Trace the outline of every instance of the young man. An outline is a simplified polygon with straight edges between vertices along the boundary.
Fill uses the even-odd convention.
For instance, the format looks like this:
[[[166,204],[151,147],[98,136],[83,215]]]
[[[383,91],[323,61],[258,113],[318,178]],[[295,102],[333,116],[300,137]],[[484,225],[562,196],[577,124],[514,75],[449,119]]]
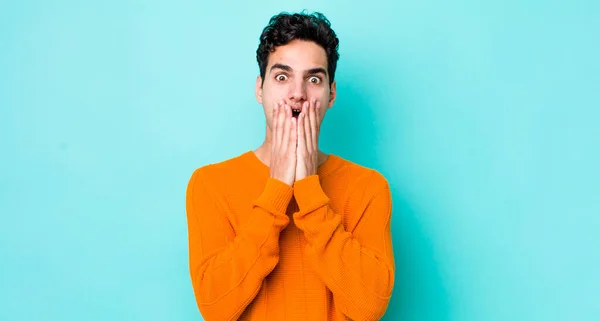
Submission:
[[[390,188],[385,178],[377,171],[360,166],[338,156],[324,154],[318,147],[320,126],[327,110],[333,106],[336,96],[335,70],[338,58],[338,40],[327,19],[320,13],[302,14],[280,14],[273,17],[263,31],[257,53],[260,74],[256,81],[256,98],[263,107],[266,118],[266,139],[260,147],[231,159],[199,168],[193,174],[187,187],[186,208],[188,222],[190,273],[198,306],[205,320],[377,320],[383,316],[392,292],[395,271],[390,230],[391,204]]]

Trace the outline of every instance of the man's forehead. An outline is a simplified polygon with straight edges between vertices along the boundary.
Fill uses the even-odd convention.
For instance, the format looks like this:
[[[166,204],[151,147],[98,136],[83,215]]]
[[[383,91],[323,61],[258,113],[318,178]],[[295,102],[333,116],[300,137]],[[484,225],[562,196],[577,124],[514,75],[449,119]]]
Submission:
[[[277,64],[280,65],[289,66],[293,71],[302,72],[318,68],[327,69],[327,57],[324,49],[315,43],[307,41],[299,41],[297,40],[285,45],[277,47],[269,56],[267,69],[271,70],[271,67]]]

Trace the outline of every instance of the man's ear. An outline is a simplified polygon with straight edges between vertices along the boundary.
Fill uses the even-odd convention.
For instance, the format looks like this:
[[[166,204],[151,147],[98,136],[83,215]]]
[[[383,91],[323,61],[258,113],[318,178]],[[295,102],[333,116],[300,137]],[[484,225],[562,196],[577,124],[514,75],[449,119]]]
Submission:
[[[330,86],[330,94],[328,106],[328,109],[332,107],[335,101],[336,97],[336,83],[334,80]]]
[[[262,104],[262,78],[259,74],[256,79],[255,91],[255,95],[256,99],[259,104]]]

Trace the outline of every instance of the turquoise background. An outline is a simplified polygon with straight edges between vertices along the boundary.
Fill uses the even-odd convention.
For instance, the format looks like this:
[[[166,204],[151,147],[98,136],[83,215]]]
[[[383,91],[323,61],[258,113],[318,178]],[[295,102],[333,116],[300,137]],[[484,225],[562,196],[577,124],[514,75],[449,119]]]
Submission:
[[[338,100],[326,118],[321,138],[323,150],[383,172],[390,182],[393,195],[393,236],[397,268],[395,289],[385,320],[435,321],[600,320],[600,6],[598,1],[395,1],[254,1],[249,3],[189,1],[1,1],[0,14],[0,320],[201,320],[194,300],[188,272],[185,187],[194,168],[232,157],[259,146],[264,137],[264,115],[252,92],[258,70],[255,55],[259,35],[269,18],[280,11],[317,10],[326,14],[341,40],[338,73]]]

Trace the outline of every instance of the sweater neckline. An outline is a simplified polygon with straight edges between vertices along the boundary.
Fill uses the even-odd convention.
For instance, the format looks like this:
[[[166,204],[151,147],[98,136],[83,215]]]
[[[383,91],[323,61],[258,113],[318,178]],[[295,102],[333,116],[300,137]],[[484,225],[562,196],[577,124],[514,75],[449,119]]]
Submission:
[[[333,154],[329,154],[326,160],[319,166],[317,170],[317,174],[322,177],[322,176],[326,175],[334,169],[335,169],[336,165],[339,160],[338,156]],[[270,172],[270,168],[259,159],[252,149],[245,153],[246,157],[253,166],[260,172],[268,176]]]

